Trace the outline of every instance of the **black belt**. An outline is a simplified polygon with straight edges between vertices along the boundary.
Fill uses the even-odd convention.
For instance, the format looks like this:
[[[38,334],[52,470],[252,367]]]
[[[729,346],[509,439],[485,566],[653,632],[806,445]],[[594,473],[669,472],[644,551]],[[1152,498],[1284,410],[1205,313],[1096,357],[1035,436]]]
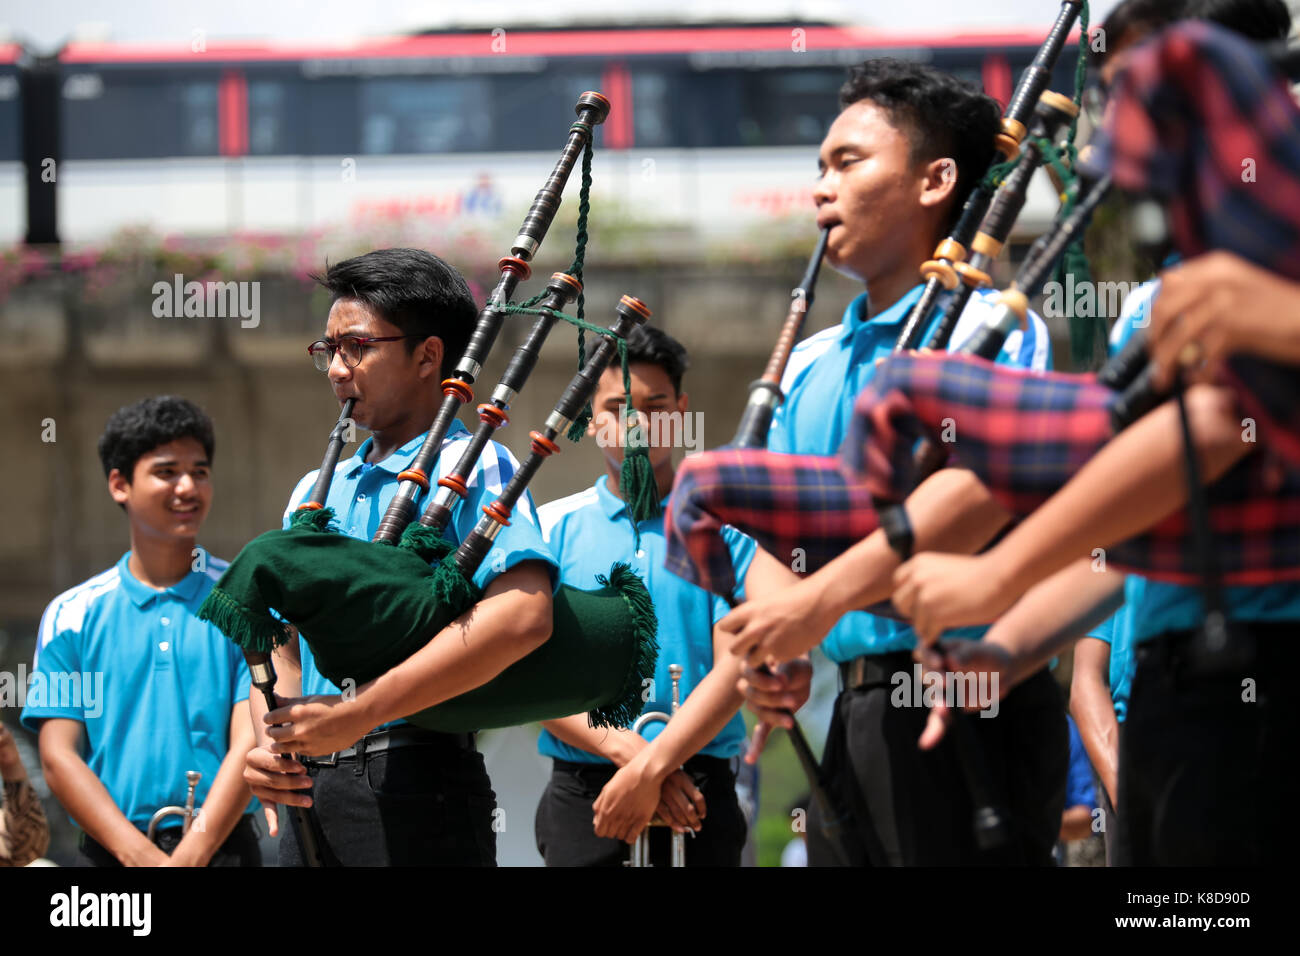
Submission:
[[[475,736],[474,732],[450,734],[429,730],[410,725],[400,725],[389,729],[374,731],[364,737],[355,745],[325,757],[298,756],[299,762],[308,767],[332,767],[342,760],[357,759],[359,755],[369,756],[406,747],[421,746],[435,746],[451,750],[475,750]]]
[[[593,777],[603,782],[614,775],[618,769],[610,762],[588,762],[570,761],[559,758],[552,758],[554,770],[583,777]],[[724,758],[701,754],[694,754],[683,765],[683,769],[712,774],[733,773],[733,758]]]
[[[902,671],[911,679],[914,661],[910,651],[900,651],[870,655],[861,655],[839,665],[842,690],[853,690],[872,686],[896,684],[895,675]]]
[[[1228,635],[1227,645],[1223,647],[1208,647],[1204,632],[1199,628],[1164,632],[1135,646],[1135,656],[1138,662],[1174,674],[1200,674],[1205,675],[1233,673],[1256,666],[1259,653],[1271,647],[1290,647],[1296,642],[1300,621],[1242,621],[1228,620],[1226,624]]]

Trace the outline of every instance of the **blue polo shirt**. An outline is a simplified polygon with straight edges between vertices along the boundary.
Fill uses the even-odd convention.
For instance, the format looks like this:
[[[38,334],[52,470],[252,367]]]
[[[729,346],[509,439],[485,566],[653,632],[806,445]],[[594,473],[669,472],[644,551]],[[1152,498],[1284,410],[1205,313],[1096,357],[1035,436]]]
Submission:
[[[625,502],[609,490],[607,476],[602,476],[591,489],[541,506],[539,516],[548,541],[559,561],[562,582],[581,589],[596,588],[596,574],[606,574],[614,561],[626,561],[644,581],[652,598],[658,620],[659,654],[652,691],[643,711],[671,712],[672,687],[668,667],[674,663],[683,667],[679,696],[682,702],[713,667],[713,625],[731,610],[725,600],[665,570],[666,550],[663,516],[640,523],[640,551],[636,549]],[[698,753],[728,759],[739,753],[745,736],[744,720],[737,712],[720,733]],[[609,763],[605,758],[569,745],[543,729],[537,746],[541,755],[574,762]],[[738,578],[743,580],[756,546],[729,526],[723,530],[735,557]],[[655,721],[644,729],[644,736],[652,741],[665,726]]]
[[[229,731],[233,708],[249,696],[250,676],[240,649],[214,626],[199,620],[195,614],[228,563],[208,555],[206,571],[193,571],[178,583],[160,592],[136,579],[128,569],[129,551],[114,567],[58,596],[48,606],[41,621],[33,670],[21,723],[35,733],[48,718],[69,718],[85,727],[84,759],[126,817],[143,831],[159,807],[185,804],[187,770],[203,774],[196,792],[196,806],[204,803],[230,746]],[[182,825],[179,817],[172,816],[162,827]]]
[[[1089,632],[1088,636],[1106,642],[1110,647],[1108,682],[1117,720],[1122,723],[1126,717],[1129,689],[1135,665],[1131,644],[1134,627],[1134,603],[1125,603],[1105,621]]]
[[[352,457],[338,462],[325,505],[334,510],[340,532],[366,540],[372,539],[398,487],[397,475],[410,466],[425,439],[423,433],[397,449],[383,461],[371,464],[365,460],[373,445],[373,438],[367,438]],[[552,569],[557,565],[537,526],[535,508],[528,492],[520,497],[509,524],[501,530],[473,579],[481,589],[504,572],[526,561],[542,561]],[[481,517],[481,507],[496,499],[517,469],[517,462],[505,447],[491,441],[483,450],[468,483],[469,496],[457,505],[446,533],[457,542],[463,541]],[[452,471],[471,436],[459,419],[453,421],[442,444],[432,484]],[[337,694],[342,690],[318,672],[310,646],[301,640],[302,695]],[[283,517],[287,528],[292,512],[310,497],[319,468],[305,475],[294,489]],[[422,510],[428,501],[428,494],[421,496],[418,507]]]
[[[1125,637],[1132,646],[1168,631],[1192,630],[1202,624],[1205,613],[1200,588],[1158,581],[1135,575],[1128,575],[1125,584],[1125,607],[1132,610],[1128,620],[1131,630]],[[1300,583],[1285,583],[1265,586],[1233,586],[1222,589],[1226,613],[1231,620],[1256,622],[1277,621],[1300,621]],[[1123,347],[1137,330],[1149,327],[1151,309],[1160,287],[1159,279],[1141,285],[1127,299],[1110,335],[1111,355]]]
[[[775,414],[768,445],[773,452],[836,456],[849,428],[855,399],[875,374],[877,359],[890,355],[907,314],[919,298],[923,287],[918,284],[890,307],[868,318],[868,294],[859,295],[847,308],[840,324],[802,341],[794,348],[782,385],[786,398]],[[821,647],[832,661],[845,662],[859,655],[911,650],[915,645],[915,632],[906,624],[857,610],[843,617],[828,634]],[[1046,326],[1037,314],[1030,312],[1027,331],[1015,330],[1007,339],[997,359],[998,364],[1045,370],[1051,368],[1051,343]],[[949,351],[955,351],[977,331],[994,307],[994,292],[974,294],[966,307],[949,342]],[[987,627],[958,629],[948,633],[953,636],[979,637]],[[929,326],[938,321],[938,309]]]

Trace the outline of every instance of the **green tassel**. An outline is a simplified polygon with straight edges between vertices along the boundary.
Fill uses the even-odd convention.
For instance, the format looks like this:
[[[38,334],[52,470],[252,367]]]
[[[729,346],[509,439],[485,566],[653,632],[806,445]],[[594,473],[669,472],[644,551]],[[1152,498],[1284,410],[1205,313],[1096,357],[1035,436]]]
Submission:
[[[589,401],[570,426],[566,434],[567,438],[572,442],[579,442],[585,435],[593,416],[593,409]]]
[[[1079,371],[1097,368],[1102,357],[1099,353],[1099,345],[1104,351],[1105,341],[1105,320],[1097,316],[1077,316],[1072,316],[1068,324],[1072,367]],[[1091,281],[1090,267],[1082,246],[1082,241],[1078,241],[1067,248],[1062,260],[1062,274],[1071,273],[1075,276],[1075,286],[1079,287]]]
[[[400,548],[414,552],[427,562],[431,564],[442,561],[453,549],[453,544],[440,534],[416,521],[406,527],[397,546]]]
[[[627,444],[620,472],[619,487],[633,523],[635,548],[640,549],[639,523],[659,517],[662,513],[657,485],[647,446],[639,424],[630,424],[627,430]]]
[[[275,648],[286,643],[290,635],[289,626],[267,614],[256,612],[243,606],[219,587],[214,587],[196,613],[199,619],[213,624],[241,648],[269,653]]]
[[[641,695],[646,681],[653,679],[658,655],[657,632],[657,620],[652,599],[641,578],[633,572],[628,564],[620,562],[612,565],[608,577],[597,575],[597,581],[602,585],[617,590],[626,602],[633,622],[637,649],[620,693],[609,703],[590,711],[588,715],[589,726],[621,728],[630,726],[641,713],[644,703]]]
[[[294,511],[290,518],[290,529],[309,529],[324,532],[336,533],[338,529],[334,522],[335,514],[334,509],[326,507],[321,509],[310,509],[300,508]]]
[[[431,581],[432,592],[440,607],[456,609],[455,617],[474,604],[481,596],[481,592],[471,581],[466,579],[449,555],[435,569]]]

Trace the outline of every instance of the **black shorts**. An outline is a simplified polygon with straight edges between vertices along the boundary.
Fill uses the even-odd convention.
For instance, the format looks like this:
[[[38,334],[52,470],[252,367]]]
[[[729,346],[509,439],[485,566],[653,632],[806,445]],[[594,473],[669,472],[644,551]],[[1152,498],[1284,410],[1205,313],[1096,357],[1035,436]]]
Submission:
[[[547,866],[620,866],[629,858],[629,845],[617,839],[597,837],[593,829],[593,802],[617,770],[613,765],[570,762],[556,759],[551,777],[539,802],[535,820],[536,844]],[[683,766],[704,796],[706,810],[701,829],[695,836],[685,836],[686,866],[739,866],[748,828],[735,794],[736,776],[730,760],[696,754]],[[670,866],[671,832],[668,827],[656,826],[648,828],[652,866]]]

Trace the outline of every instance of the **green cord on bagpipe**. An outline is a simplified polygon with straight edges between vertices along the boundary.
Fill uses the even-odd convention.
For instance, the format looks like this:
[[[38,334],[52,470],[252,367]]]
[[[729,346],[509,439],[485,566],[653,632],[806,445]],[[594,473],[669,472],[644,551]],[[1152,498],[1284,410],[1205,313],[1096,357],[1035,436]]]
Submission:
[[[544,310],[533,308],[526,304],[505,306],[505,312],[541,316],[546,314],[575,326],[578,332],[580,356],[579,369],[585,366],[585,358],[582,354],[584,333],[589,332],[609,338],[617,348],[622,375],[628,419],[627,445],[620,476],[620,490],[627,505],[634,532],[634,547],[640,549],[639,523],[658,516],[661,512],[658,491],[648,453],[648,443],[644,438],[638,417],[632,407],[630,372],[627,356],[626,340],[601,327],[588,323],[580,316],[571,316],[557,309]],[[576,419],[567,436],[576,443],[585,432],[586,422],[575,436]],[[588,423],[591,418],[591,407],[588,401],[585,414]]]
[[[588,135],[582,156],[581,177],[574,255],[571,264],[565,271],[582,283],[588,237],[587,225],[590,206],[591,171],[593,154],[592,137]],[[589,403],[571,426],[567,435],[570,441],[577,442],[581,439],[593,414]],[[547,293],[542,292],[518,304],[506,304],[506,312],[523,312],[538,304]],[[578,327],[578,369],[582,368],[586,361],[584,331],[593,327],[575,323]],[[585,317],[585,294],[579,291],[576,303],[577,318],[581,322]],[[575,122],[571,128],[586,125]],[[568,321],[574,321],[568,317],[556,315]]]
[[[661,513],[659,496],[648,451],[648,440],[632,405],[630,375],[627,362],[626,343],[620,338],[617,342],[624,383],[627,437],[620,479],[620,491],[626,501],[633,525],[636,548],[640,547],[639,522],[658,517]],[[581,283],[588,239],[592,153],[591,137],[587,139],[583,155],[574,257],[567,271]],[[577,332],[579,370],[586,364],[585,332],[608,336],[608,330],[585,322],[585,296],[580,291],[576,301],[576,318],[557,310],[548,310],[550,315],[576,326]],[[569,428],[566,436],[573,442],[580,442],[593,416],[593,410],[589,401]],[[508,313],[542,315],[541,310],[533,308],[546,296],[545,291],[518,304],[506,304],[502,310]]]

